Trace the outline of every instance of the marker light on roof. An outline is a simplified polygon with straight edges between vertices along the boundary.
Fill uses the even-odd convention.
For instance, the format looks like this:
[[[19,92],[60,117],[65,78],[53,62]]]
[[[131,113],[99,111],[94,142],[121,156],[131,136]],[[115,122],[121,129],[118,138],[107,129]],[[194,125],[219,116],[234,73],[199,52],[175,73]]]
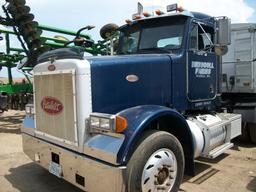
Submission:
[[[135,15],[134,18],[136,20],[141,19],[141,15]]]
[[[146,17],[148,17],[152,16],[150,13],[145,11],[144,13],[143,11],[143,15]]]
[[[178,12],[183,12],[184,11],[183,7],[179,6],[177,9]]]
[[[163,12],[159,9],[158,9],[154,12],[158,15],[163,15],[165,13]]]
[[[128,24],[131,24],[133,22],[129,19],[127,19],[124,21]]]

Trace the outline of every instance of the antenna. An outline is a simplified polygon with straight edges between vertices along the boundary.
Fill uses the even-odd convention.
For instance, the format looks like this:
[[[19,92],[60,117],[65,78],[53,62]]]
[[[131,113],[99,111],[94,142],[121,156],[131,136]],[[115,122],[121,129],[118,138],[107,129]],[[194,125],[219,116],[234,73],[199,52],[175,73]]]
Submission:
[[[137,13],[133,14],[132,17],[133,20],[137,18],[139,16],[143,15],[143,5],[139,2],[138,1],[137,8]]]
[[[138,15],[142,15],[143,13],[143,6],[139,1],[137,7],[138,5]]]

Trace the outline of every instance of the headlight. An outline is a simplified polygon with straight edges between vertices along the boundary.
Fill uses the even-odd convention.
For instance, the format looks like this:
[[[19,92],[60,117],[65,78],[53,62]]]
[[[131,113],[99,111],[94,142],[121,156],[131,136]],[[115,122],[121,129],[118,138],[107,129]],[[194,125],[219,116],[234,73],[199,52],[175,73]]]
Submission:
[[[104,129],[108,129],[111,130],[112,126],[113,123],[111,119],[109,119],[101,118],[100,121],[100,128]]]
[[[90,116],[90,121],[89,119],[90,125],[90,131],[95,133],[96,132],[101,132],[99,133],[106,132],[115,132],[119,133],[123,132],[126,128],[127,126],[127,122],[125,118],[115,115],[99,113],[92,113]]]
[[[98,132],[96,131],[105,132],[109,132],[114,130],[115,118],[115,116],[114,115],[98,113],[92,113],[90,117],[90,127],[92,132]]]
[[[93,115],[90,119],[90,124],[92,128],[96,128],[100,127],[100,119],[97,117],[93,117]]]
[[[34,115],[35,113],[34,109],[34,105],[32,104],[27,104],[25,107],[25,111],[27,115]]]

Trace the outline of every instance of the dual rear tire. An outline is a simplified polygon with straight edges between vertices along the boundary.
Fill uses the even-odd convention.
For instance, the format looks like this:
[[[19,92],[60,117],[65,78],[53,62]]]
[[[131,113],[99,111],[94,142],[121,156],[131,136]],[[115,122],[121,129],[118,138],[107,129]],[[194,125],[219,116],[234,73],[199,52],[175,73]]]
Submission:
[[[245,123],[245,121],[242,125],[242,133],[239,138],[240,138],[241,141],[246,142],[253,142],[251,143],[256,144],[256,123]]]
[[[256,144],[256,125],[254,122],[252,125],[252,123],[248,125],[248,129],[251,142],[254,144]]]

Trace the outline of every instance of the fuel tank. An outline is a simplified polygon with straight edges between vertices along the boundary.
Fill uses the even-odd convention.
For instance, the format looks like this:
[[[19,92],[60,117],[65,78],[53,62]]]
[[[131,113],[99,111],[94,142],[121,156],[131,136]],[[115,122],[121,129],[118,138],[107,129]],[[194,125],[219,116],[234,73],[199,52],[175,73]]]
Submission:
[[[207,114],[199,115],[192,117],[188,117],[187,122],[190,128],[193,138],[194,145],[195,157],[196,158],[200,156],[208,158],[214,158],[218,156],[228,149],[234,145],[229,141],[241,134],[241,114],[221,113],[217,113],[215,114]]]

